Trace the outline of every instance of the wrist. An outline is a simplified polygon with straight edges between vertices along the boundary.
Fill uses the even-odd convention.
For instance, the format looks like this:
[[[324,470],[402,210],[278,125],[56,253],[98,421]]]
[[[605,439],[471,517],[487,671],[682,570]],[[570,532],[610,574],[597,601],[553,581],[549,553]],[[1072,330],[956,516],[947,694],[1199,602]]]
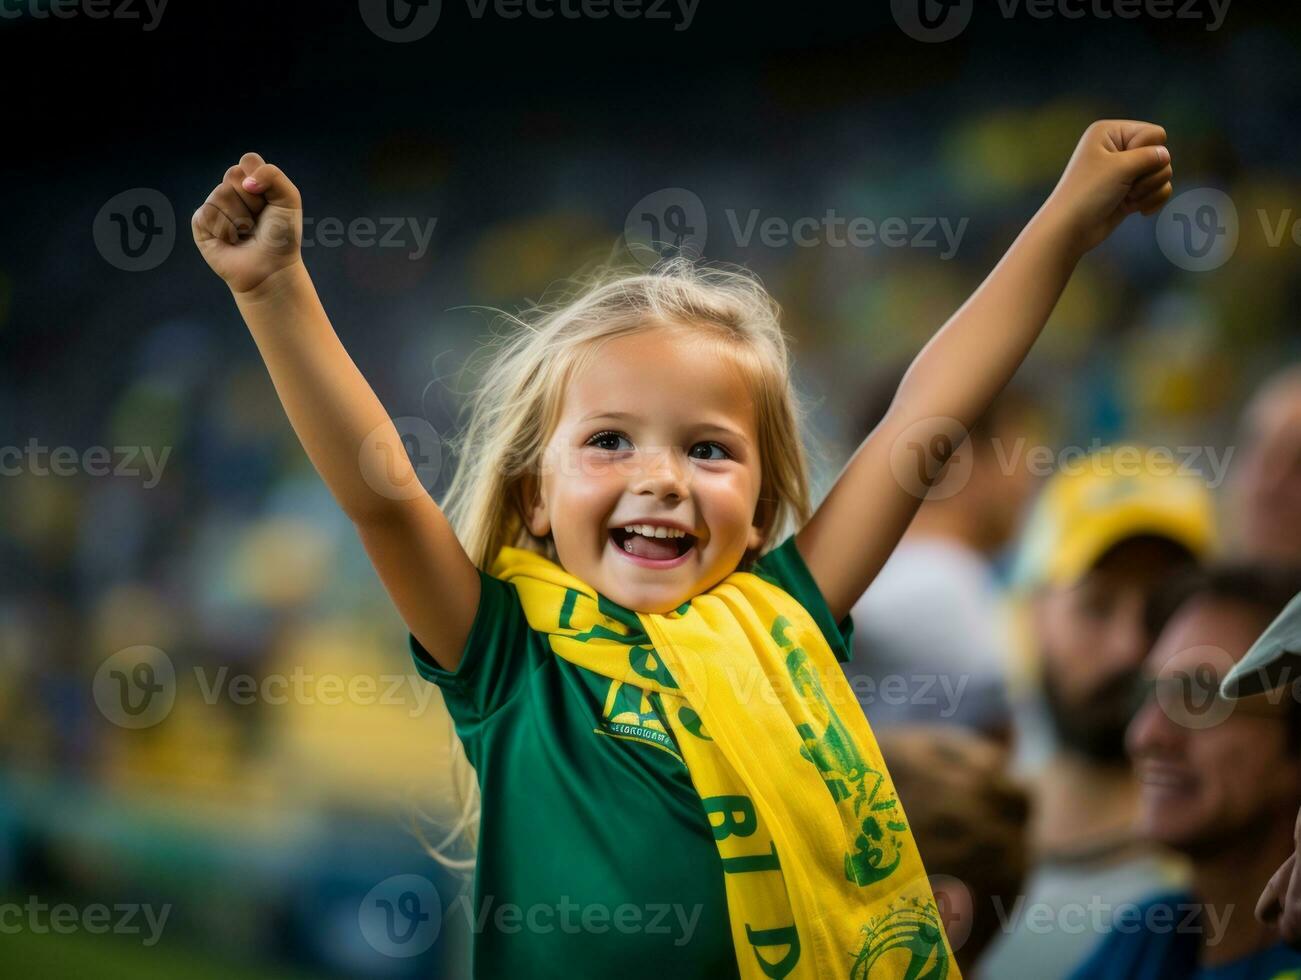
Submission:
[[[302,260],[298,258],[293,262],[272,272],[256,285],[244,290],[230,289],[237,304],[241,306],[260,305],[281,300],[305,284],[310,284],[310,277]]]
[[[1072,219],[1069,210],[1051,194],[1028,224],[1027,229],[1036,239],[1038,247],[1048,250],[1073,267],[1088,250],[1085,234]]]

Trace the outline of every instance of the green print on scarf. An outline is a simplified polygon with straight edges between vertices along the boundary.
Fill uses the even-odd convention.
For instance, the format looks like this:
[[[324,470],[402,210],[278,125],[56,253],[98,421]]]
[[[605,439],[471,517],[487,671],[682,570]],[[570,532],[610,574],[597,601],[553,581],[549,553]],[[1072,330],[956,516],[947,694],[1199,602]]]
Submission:
[[[792,624],[780,615],[773,623],[770,633],[781,648],[788,651],[786,665],[797,693],[806,699],[826,721],[820,734],[808,723],[799,724],[796,729],[805,741],[800,754],[817,766],[835,802],[851,798],[855,816],[861,821],[854,852],[844,854],[846,878],[862,887],[886,879],[900,865],[902,840],[899,835],[908,829],[902,820],[897,800],[892,794],[882,795],[886,784],[884,773],[871,768],[860,754],[851,734],[827,698],[807,653],[785,634]]]
[[[864,927],[864,943],[850,969],[849,980],[945,980],[950,971],[950,959],[943,937],[943,928],[934,905],[913,900],[906,906],[892,910]]]

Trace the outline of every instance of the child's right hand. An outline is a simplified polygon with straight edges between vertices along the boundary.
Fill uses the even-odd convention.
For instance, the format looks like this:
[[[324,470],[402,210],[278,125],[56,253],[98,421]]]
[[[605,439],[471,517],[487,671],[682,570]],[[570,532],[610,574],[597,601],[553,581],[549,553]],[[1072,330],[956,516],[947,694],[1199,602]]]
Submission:
[[[207,263],[227,284],[234,294],[247,293],[260,287],[275,273],[301,263],[300,247],[303,223],[301,198],[296,186],[276,167],[264,162],[261,156],[251,152],[243,155],[239,163],[231,168],[192,217],[192,229],[195,242]]]

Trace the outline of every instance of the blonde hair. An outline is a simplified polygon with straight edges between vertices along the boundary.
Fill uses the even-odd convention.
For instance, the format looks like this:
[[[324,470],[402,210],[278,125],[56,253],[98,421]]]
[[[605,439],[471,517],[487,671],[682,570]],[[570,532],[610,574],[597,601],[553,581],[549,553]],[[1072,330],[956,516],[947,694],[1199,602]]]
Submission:
[[[680,256],[660,262],[649,270],[607,265],[567,283],[557,298],[503,318],[511,330],[484,348],[490,360],[468,405],[469,422],[453,445],[461,458],[444,500],[444,510],[466,552],[477,567],[487,571],[503,545],[531,549],[558,561],[551,538],[535,538],[525,525],[518,495],[524,480],[540,472],[544,449],[554,430],[568,383],[606,340],[661,326],[683,326],[719,344],[739,366],[756,406],[761,471],[760,506],[765,548],[808,520],[810,512],[808,468],[801,438],[802,409],[792,385],[787,341],[780,325],[780,308],[752,272],[733,267],[706,266]],[[453,733],[453,778],[464,804],[459,820],[444,844],[464,831],[472,848],[477,844],[478,784]],[[447,867],[473,868],[473,859],[454,861],[426,842],[431,854]],[[746,554],[743,565],[758,556]]]

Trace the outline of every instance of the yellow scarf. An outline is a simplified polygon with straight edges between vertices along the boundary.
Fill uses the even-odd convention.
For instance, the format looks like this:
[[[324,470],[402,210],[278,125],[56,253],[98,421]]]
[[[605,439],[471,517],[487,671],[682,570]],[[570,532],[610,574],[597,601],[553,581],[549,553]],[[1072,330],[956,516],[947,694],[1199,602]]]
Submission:
[[[740,572],[667,614],[637,614],[612,603],[544,557],[530,551],[504,547],[490,572],[516,586],[530,628],[547,635],[554,653],[588,670],[657,693],[709,820],[722,860],[732,933],[742,980],[832,980],[915,980],[960,978],[923,867],[870,727],[838,663],[812,616],[788,593],[753,574]]]

